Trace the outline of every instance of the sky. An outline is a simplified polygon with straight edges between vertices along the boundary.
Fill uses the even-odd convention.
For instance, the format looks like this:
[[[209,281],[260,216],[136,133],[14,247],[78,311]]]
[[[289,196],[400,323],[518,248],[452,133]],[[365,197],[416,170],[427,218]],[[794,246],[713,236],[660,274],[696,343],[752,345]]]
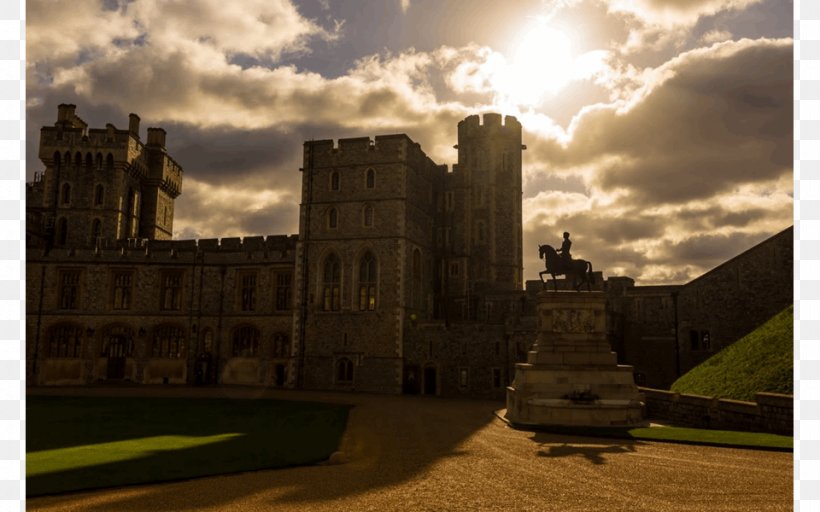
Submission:
[[[572,232],[573,256],[589,260],[607,276],[630,276],[642,285],[684,283],[793,224],[793,3],[786,0],[355,0],[27,0],[27,180],[45,168],[36,156],[40,127],[55,123],[58,103],[76,103],[78,115],[92,127],[128,128],[128,112],[141,116],[141,137],[149,125],[166,128],[168,153],[185,169],[182,194],[176,201],[174,236],[180,239],[297,233],[303,141],[407,133],[437,164],[456,164],[456,124],[468,115],[496,112],[517,117],[523,126],[524,279],[535,279],[544,266],[537,256],[537,244],[560,245],[562,231]]]

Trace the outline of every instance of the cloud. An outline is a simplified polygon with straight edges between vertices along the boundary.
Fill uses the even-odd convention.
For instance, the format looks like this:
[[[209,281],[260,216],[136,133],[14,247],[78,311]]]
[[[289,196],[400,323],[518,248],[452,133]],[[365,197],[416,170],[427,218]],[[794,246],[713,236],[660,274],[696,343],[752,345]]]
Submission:
[[[529,133],[525,162],[537,162],[538,170],[530,169],[529,182],[538,182],[542,173],[583,181],[584,190],[573,193],[543,192],[525,200],[525,246],[560,241],[561,231],[573,232],[575,255],[597,262],[597,268],[629,274],[645,284],[689,280],[789,225],[792,219],[791,40],[764,40],[729,42],[686,53],[647,74],[648,81],[627,100],[585,108],[573,121],[566,139],[549,138],[537,131]],[[538,268],[542,265],[525,252],[525,266]]]
[[[723,11],[743,9],[753,4],[758,3],[762,0],[608,0],[608,7],[612,12],[625,13],[632,15],[648,24],[662,26],[667,28],[684,25],[691,26],[701,17],[711,16]]]

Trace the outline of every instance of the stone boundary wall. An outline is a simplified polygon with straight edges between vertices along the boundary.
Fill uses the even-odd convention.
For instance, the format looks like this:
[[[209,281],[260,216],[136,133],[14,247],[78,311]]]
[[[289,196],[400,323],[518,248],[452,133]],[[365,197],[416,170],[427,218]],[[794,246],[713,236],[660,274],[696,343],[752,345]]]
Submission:
[[[773,393],[756,393],[756,402],[750,402],[676,393],[669,391],[646,388],[639,388],[645,399],[645,413],[647,418],[671,422],[677,425],[711,429],[774,433],[784,435],[793,435],[793,396]]]

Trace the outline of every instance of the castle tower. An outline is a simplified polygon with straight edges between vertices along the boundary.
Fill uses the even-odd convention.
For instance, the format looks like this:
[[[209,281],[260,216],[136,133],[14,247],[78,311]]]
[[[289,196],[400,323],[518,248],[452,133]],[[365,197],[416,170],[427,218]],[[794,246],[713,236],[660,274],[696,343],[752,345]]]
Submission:
[[[513,116],[507,116],[502,124],[502,115],[489,113],[483,115],[483,125],[477,115],[469,116],[458,124],[458,162],[448,180],[445,201],[444,272],[448,281],[446,293],[450,298],[461,296],[467,298],[461,308],[470,312],[463,316],[473,317],[474,301],[469,298],[489,292],[522,290],[522,154],[523,150],[521,124]]]
[[[60,104],[54,126],[41,128],[39,156],[46,169],[27,187],[27,239],[31,246],[80,248],[98,246],[129,238],[171,239],[173,230],[174,200],[181,191],[182,169],[167,153],[165,147],[165,131],[160,128],[149,128],[147,145],[140,140],[139,131],[140,118],[130,113],[128,130],[120,130],[110,123],[103,129],[89,129],[87,123],[77,116],[75,104]]]
[[[300,219],[300,239],[297,248],[295,282],[300,283],[295,295],[297,329],[294,335],[304,388],[400,393],[402,389],[403,359],[403,337],[406,326],[432,314],[434,245],[433,232],[436,199],[447,167],[435,164],[406,134],[339,139],[337,147],[332,140],[305,142]]]

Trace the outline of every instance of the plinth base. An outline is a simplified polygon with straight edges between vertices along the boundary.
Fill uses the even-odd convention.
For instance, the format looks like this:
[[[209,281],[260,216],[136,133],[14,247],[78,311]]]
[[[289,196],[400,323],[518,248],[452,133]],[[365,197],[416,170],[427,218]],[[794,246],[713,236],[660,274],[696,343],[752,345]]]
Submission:
[[[611,351],[606,338],[606,296],[601,292],[541,292],[538,298],[538,337],[527,357],[527,363],[517,363],[512,385],[507,388],[507,418],[513,425],[540,426],[630,427],[644,424],[640,394],[634,382],[632,366],[617,365],[617,355]]]

